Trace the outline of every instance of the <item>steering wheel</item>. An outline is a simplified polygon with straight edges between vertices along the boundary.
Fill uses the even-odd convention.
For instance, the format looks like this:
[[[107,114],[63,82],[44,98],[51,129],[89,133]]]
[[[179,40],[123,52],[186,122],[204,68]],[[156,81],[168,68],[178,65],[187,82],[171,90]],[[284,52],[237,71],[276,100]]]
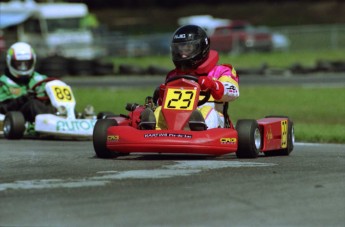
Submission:
[[[186,79],[191,80],[197,82],[198,82],[198,77],[190,75],[179,75],[177,76],[171,77],[166,80],[165,85],[166,85],[170,82],[181,79]],[[211,95],[210,89],[205,91],[200,91],[200,95],[205,97],[201,100],[199,100],[197,105],[200,106],[204,104],[210,99]]]
[[[47,78],[42,80],[37,82],[37,83],[33,85],[31,89],[30,89],[35,98],[42,101],[48,100],[49,98],[45,92],[46,91],[43,91],[39,92],[38,89],[43,83],[46,83],[54,80],[58,80],[58,79],[53,77],[49,77]],[[45,96],[38,96],[39,93],[45,93]]]

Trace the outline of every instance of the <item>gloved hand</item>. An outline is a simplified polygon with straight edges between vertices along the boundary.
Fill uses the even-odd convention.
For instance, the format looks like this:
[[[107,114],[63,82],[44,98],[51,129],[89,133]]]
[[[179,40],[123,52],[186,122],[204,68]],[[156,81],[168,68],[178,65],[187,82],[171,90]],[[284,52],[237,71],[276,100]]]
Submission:
[[[27,89],[27,94],[25,96],[28,98],[26,99],[31,99],[35,98],[37,94],[36,93],[34,90],[29,89],[28,91]]]
[[[0,113],[6,114],[8,111],[16,111],[19,109],[29,101],[35,98],[35,93],[29,92],[28,93],[23,95],[16,98],[8,99],[0,103]]]
[[[198,78],[198,83],[200,86],[201,90],[205,91],[206,90],[210,90],[211,94],[212,95],[214,99],[218,100],[222,98],[224,93],[224,86],[220,81],[214,80],[211,78],[206,76],[202,76]]]

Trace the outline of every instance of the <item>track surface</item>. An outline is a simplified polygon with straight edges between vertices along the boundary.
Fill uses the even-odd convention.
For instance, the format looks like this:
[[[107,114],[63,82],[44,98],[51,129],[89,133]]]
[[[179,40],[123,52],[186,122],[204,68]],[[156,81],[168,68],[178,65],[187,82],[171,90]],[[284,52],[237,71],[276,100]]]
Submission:
[[[30,140],[10,141],[0,138],[0,226],[218,226],[344,226],[345,220],[345,145],[297,144],[289,157],[269,157],[261,156],[257,159],[238,159],[232,154],[216,158],[210,158],[195,156],[132,155],[118,159],[106,160],[95,158],[91,141],[66,141]]]
[[[117,159],[105,160],[95,158],[91,141],[68,141],[30,140],[10,141],[0,138],[0,226],[227,226],[337,226],[344,227],[345,219],[345,145],[297,144],[289,157],[268,157],[262,156],[257,159],[238,159],[232,154],[216,158],[209,158],[197,156],[172,156],[148,155],[144,156],[137,154]],[[338,74],[328,76],[318,75],[294,76],[241,76],[241,84],[256,85],[264,85],[345,86],[345,77]],[[72,78],[64,80],[72,86],[132,86],[137,85],[156,86],[163,81],[163,77],[152,78],[138,77],[94,77],[84,80]]]

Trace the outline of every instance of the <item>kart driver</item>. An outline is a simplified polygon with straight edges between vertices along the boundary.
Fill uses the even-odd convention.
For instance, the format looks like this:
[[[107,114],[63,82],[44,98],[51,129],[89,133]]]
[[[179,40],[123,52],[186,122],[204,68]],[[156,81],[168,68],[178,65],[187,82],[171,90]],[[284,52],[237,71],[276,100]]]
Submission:
[[[234,68],[231,65],[225,64],[218,65],[219,55],[215,50],[210,50],[210,40],[206,33],[201,27],[194,25],[186,25],[177,29],[173,35],[171,46],[172,60],[176,68],[168,73],[166,80],[172,77],[180,75],[191,75],[197,77],[201,90],[210,90],[211,97],[208,102],[203,105],[198,107],[198,110],[192,113],[191,118],[201,119],[198,115],[202,115],[202,119],[205,122],[208,129],[221,127],[225,127],[223,114],[228,102],[235,100],[239,97],[239,79]],[[164,119],[161,113],[161,107],[157,107],[155,112],[156,128],[164,129],[166,127]],[[161,105],[165,87],[163,83],[155,92],[153,100],[157,105]],[[149,121],[153,119],[152,114],[148,114],[149,110],[144,109],[142,121],[146,116],[151,116],[146,118]]]
[[[35,52],[29,44],[22,42],[17,42],[8,49],[6,59],[7,66],[3,75],[0,76],[0,113],[5,114],[10,111],[18,111],[22,112],[26,121],[33,122],[35,121],[35,115],[43,113],[52,113],[56,112],[55,108],[50,105],[50,103],[46,103],[33,97],[31,90],[36,83],[47,78],[47,76],[35,72],[36,56]]]

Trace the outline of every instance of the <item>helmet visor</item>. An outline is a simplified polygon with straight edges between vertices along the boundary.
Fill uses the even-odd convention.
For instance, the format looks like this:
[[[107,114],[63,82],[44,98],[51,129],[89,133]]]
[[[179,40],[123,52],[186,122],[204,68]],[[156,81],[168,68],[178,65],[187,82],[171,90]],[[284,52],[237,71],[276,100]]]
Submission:
[[[15,60],[11,61],[11,65],[15,70],[23,72],[30,70],[33,66],[34,62],[32,58],[31,60],[25,60],[21,61]]]
[[[172,57],[173,55],[173,60],[180,60],[189,59],[193,57],[199,53],[200,51],[200,40],[195,40],[191,41],[175,43],[172,43],[171,45]]]

